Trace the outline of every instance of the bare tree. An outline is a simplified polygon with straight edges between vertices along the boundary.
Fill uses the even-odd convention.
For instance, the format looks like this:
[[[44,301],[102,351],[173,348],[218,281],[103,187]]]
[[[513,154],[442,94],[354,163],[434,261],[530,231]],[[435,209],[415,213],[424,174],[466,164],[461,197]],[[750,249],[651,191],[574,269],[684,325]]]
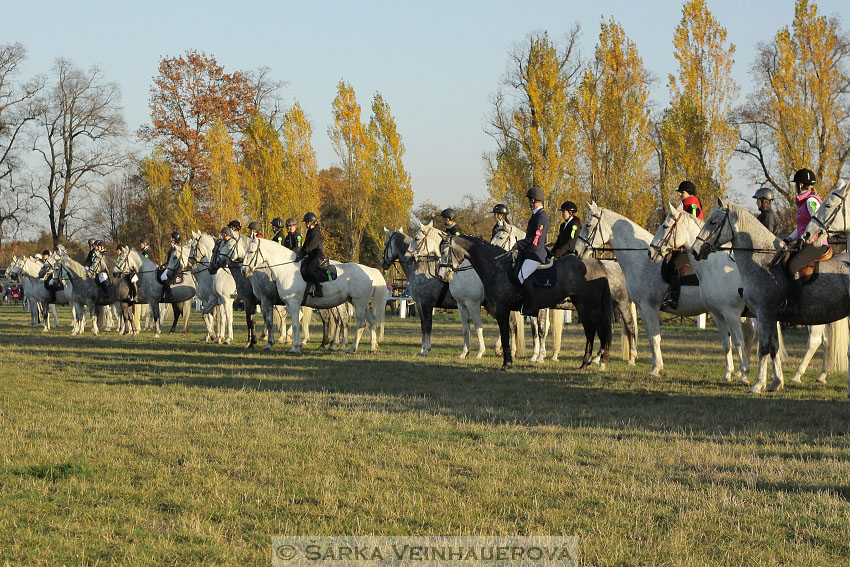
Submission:
[[[122,165],[126,158],[121,143],[125,135],[126,128],[120,101],[120,90],[117,84],[104,81],[98,66],[86,71],[76,68],[71,61],[59,58],[54,67],[55,82],[43,99],[43,107],[38,119],[38,132],[34,139],[33,148],[42,158],[43,165],[38,186],[32,195],[46,208],[50,230],[55,244],[63,237],[71,237],[80,227],[74,227],[69,221],[82,218],[91,204],[91,198],[106,176]]]
[[[254,93],[254,105],[262,116],[271,122],[279,132],[283,128],[284,103],[280,91],[287,86],[287,82],[271,79],[271,69],[267,67],[261,67],[254,71],[247,72],[246,77]]]
[[[0,45],[0,245],[7,232],[12,233],[16,232],[25,215],[30,212],[30,201],[27,194],[25,177],[18,150],[27,124],[36,118],[38,113],[37,96],[43,85],[43,79],[35,79],[21,84],[18,79],[20,64],[26,59],[26,49],[19,43]]]
[[[125,169],[124,175],[119,178],[114,177],[110,179],[99,193],[97,202],[89,219],[89,227],[97,234],[101,235],[112,242],[128,244],[133,244],[133,239],[142,235],[143,215],[140,210],[143,206],[144,190],[142,178],[137,166]]]

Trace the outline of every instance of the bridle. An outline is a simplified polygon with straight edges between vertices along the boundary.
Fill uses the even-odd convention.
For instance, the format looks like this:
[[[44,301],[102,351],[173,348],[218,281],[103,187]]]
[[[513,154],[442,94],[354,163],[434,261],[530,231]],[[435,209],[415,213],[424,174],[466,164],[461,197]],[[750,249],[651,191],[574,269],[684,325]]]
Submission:
[[[424,233],[419,241],[410,255],[414,262],[426,264],[426,275],[429,277],[437,277],[436,270],[440,261],[440,256],[439,251],[435,252],[427,250],[428,239],[433,227],[429,227]]]
[[[595,247],[593,244],[596,238],[597,233],[601,224],[602,211],[600,210],[598,214],[591,212],[591,218],[596,220],[587,231],[587,236],[583,236],[584,230],[580,231],[577,237],[577,239],[585,245],[591,251],[602,249],[599,247]],[[586,223],[585,227],[590,226],[590,223]]]
[[[667,248],[672,248],[669,243],[674,240],[674,238],[678,229],[679,223],[684,213],[680,212],[675,218],[671,227],[667,230],[665,232],[664,236],[658,244],[654,244],[654,241],[650,243],[649,248],[656,251],[658,255],[662,255],[664,250]]]
[[[845,232],[847,228],[846,197],[843,193],[843,187],[832,191],[830,194],[835,196],[842,202],[835,207],[822,222],[816,215],[811,217],[811,221],[818,225],[823,232],[828,234],[832,232],[830,228],[837,217],[839,210],[842,212],[842,217],[844,221]],[[833,207],[826,207],[831,209]]]
[[[724,215],[719,226],[714,234],[713,242],[710,242],[701,236],[702,232],[696,237],[692,246],[699,242],[701,242],[707,249],[706,254],[720,250],[721,245],[719,241],[722,235],[724,226],[728,223],[732,236],[730,242],[734,239],[735,234],[734,227],[729,220],[730,210],[728,204],[724,209]]]
[[[245,263],[243,258],[242,264],[243,268],[247,268],[246,276],[253,272],[257,268],[264,264],[268,265],[267,261],[264,257],[261,246],[261,238],[252,238],[252,242],[256,242],[256,249],[252,255],[247,265]],[[250,245],[249,249],[246,253],[246,258],[250,250]]]

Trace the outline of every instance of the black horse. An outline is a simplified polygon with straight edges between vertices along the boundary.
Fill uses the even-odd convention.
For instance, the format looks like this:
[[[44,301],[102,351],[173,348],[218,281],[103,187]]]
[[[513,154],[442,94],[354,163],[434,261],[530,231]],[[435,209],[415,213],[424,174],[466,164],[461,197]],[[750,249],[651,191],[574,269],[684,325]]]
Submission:
[[[593,354],[594,337],[598,335],[603,351],[601,363],[604,367],[608,360],[613,331],[613,309],[611,293],[604,268],[597,260],[582,260],[575,256],[570,255],[558,258],[549,270],[556,270],[549,278],[553,286],[536,288],[536,303],[541,308],[567,308],[563,304],[568,298],[579,314],[585,332],[586,342],[581,370],[590,364]],[[510,281],[510,274],[513,269],[509,253],[478,238],[469,236],[448,236],[443,240],[441,262],[453,269],[457,269],[464,259],[468,259],[482,280],[486,296],[486,308],[498,322],[503,345],[508,344],[510,312],[519,310],[523,302],[520,288]],[[502,371],[506,371],[513,364],[510,349],[504,349]]]

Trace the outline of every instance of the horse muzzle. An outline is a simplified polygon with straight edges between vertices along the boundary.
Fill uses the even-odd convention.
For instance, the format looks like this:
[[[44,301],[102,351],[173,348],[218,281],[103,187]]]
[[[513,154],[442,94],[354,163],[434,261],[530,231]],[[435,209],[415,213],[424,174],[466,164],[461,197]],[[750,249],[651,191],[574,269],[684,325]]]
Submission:
[[[243,266],[241,269],[243,274],[247,277],[250,277],[253,273],[253,268],[249,266]]]

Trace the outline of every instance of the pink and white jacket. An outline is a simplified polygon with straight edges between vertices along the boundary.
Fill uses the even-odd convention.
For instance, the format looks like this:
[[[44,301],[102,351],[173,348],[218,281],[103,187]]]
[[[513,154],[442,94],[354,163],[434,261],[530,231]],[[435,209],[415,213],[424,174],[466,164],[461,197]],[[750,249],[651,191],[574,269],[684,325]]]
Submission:
[[[798,239],[805,233],[805,230],[815,213],[822,203],[822,199],[813,192],[814,191],[810,189],[796,196],[797,208],[795,219],[797,228],[787,238],[792,241]],[[814,244],[824,246],[829,245],[825,234],[821,240]]]

